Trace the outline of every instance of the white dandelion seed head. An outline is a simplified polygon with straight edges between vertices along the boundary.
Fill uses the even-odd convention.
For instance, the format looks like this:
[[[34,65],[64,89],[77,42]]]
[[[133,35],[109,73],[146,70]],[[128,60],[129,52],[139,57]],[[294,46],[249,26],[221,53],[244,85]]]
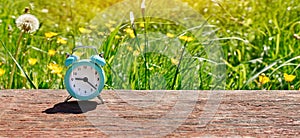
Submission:
[[[18,28],[22,31],[26,33],[32,33],[39,29],[39,21],[34,15],[28,14],[24,14],[20,16],[16,19],[16,24]]]

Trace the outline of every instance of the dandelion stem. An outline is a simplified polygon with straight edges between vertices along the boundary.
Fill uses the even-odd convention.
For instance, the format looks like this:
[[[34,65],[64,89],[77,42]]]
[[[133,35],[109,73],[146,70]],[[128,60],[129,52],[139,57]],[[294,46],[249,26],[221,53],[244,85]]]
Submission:
[[[176,69],[175,75],[173,81],[173,83],[171,88],[173,91],[176,83],[176,81],[178,76],[181,63],[182,59],[183,59],[183,55],[184,53],[188,42],[186,40],[182,51],[182,52],[180,56],[180,59]]]
[[[19,58],[18,57],[20,49],[20,44],[24,33],[22,30],[19,35],[17,43],[17,47],[14,57],[16,60],[17,62]],[[13,87],[14,73],[15,75],[16,64],[13,64],[13,66],[10,76],[9,87],[7,88],[12,88]]]

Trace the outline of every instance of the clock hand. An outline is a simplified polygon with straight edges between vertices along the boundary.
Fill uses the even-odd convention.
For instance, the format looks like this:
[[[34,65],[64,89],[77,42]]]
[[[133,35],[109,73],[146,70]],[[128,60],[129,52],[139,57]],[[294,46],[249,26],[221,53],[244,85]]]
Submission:
[[[75,78],[75,80],[84,80],[84,78]]]
[[[75,80],[81,80],[88,83],[90,86],[97,90],[97,89],[93,84],[89,82],[87,77],[83,77],[85,78],[75,78]]]
[[[86,82],[96,90],[98,89],[88,81]]]

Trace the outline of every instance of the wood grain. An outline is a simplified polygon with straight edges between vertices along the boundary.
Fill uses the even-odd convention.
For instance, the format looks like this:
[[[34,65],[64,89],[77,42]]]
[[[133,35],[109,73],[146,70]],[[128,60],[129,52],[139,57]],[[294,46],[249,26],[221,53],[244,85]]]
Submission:
[[[102,104],[98,104],[98,99],[93,99],[89,101],[78,101],[74,99],[67,103],[62,103],[69,94],[64,90],[0,90],[0,137],[66,137],[70,136],[75,137],[271,137],[300,137],[300,91],[194,91],[103,91],[101,94],[106,103]],[[201,117],[205,112],[210,121],[205,124],[200,124]],[[211,106],[207,106],[209,102],[218,104],[215,111],[209,112]],[[155,120],[161,119],[161,125],[157,127]],[[168,114],[175,109],[176,105],[181,108],[176,108],[176,114]],[[186,93],[196,96],[196,100],[190,97]],[[188,106],[193,107],[189,112],[183,112],[187,110]],[[183,92],[186,97],[182,97]],[[184,119],[182,115],[187,115]]]

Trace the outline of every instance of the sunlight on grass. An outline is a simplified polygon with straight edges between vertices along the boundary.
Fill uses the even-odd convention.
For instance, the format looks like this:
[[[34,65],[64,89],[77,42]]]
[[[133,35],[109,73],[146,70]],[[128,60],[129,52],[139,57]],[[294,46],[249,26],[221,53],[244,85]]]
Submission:
[[[193,28],[186,28],[170,21],[158,18],[140,18],[136,14],[134,20],[134,29],[130,24],[130,15],[124,15],[128,21],[123,23],[116,20],[107,20],[97,24],[91,22],[96,16],[107,8],[122,1],[120,0],[102,0],[101,2],[89,0],[59,0],[55,2],[34,0],[30,1],[20,1],[2,0],[0,16],[0,34],[2,43],[0,49],[0,89],[38,88],[43,89],[63,89],[63,76],[66,70],[63,66],[66,55],[77,45],[98,45],[98,51],[104,52],[104,56],[109,65],[104,68],[107,75],[106,89],[117,87],[135,89],[148,89],[154,87],[161,89],[182,89],[186,87],[195,87],[193,83],[183,87],[179,80],[184,80],[184,70],[177,70],[182,66],[187,69],[189,64],[195,65],[190,68],[197,68],[197,78],[185,78],[191,80],[198,79],[197,89],[211,89],[210,82],[219,75],[214,76],[210,65],[220,64],[210,59],[205,47],[210,44],[206,38],[193,37]],[[190,6],[207,20],[205,27],[210,28],[205,35],[217,35],[212,41],[219,43],[223,50],[222,64],[226,65],[226,89],[300,89],[299,57],[300,53],[298,49],[300,30],[299,20],[300,22],[298,1],[293,0],[281,1],[283,0],[263,1],[246,0],[242,1],[236,0],[227,1],[215,0],[205,0],[201,1],[193,0],[182,0],[183,4]],[[36,16],[40,24],[33,26],[19,23],[18,17],[23,16],[25,7],[29,9],[30,13],[25,13]],[[158,53],[169,49],[160,47],[168,44],[181,45],[183,49],[175,49],[178,54],[170,58]],[[145,15],[158,12],[156,11],[147,11],[147,5],[144,5]],[[122,57],[135,62],[128,67],[126,60],[121,61]],[[123,70],[130,74],[125,78],[121,74]],[[192,55],[187,59],[181,57],[187,55],[186,50]],[[166,78],[161,82],[154,82],[162,78]],[[117,76],[119,77],[116,81],[112,80]],[[139,45],[134,41],[139,39]],[[155,45],[149,50],[149,45]],[[120,13],[109,13],[115,15]],[[149,53],[150,50],[155,52]]]

